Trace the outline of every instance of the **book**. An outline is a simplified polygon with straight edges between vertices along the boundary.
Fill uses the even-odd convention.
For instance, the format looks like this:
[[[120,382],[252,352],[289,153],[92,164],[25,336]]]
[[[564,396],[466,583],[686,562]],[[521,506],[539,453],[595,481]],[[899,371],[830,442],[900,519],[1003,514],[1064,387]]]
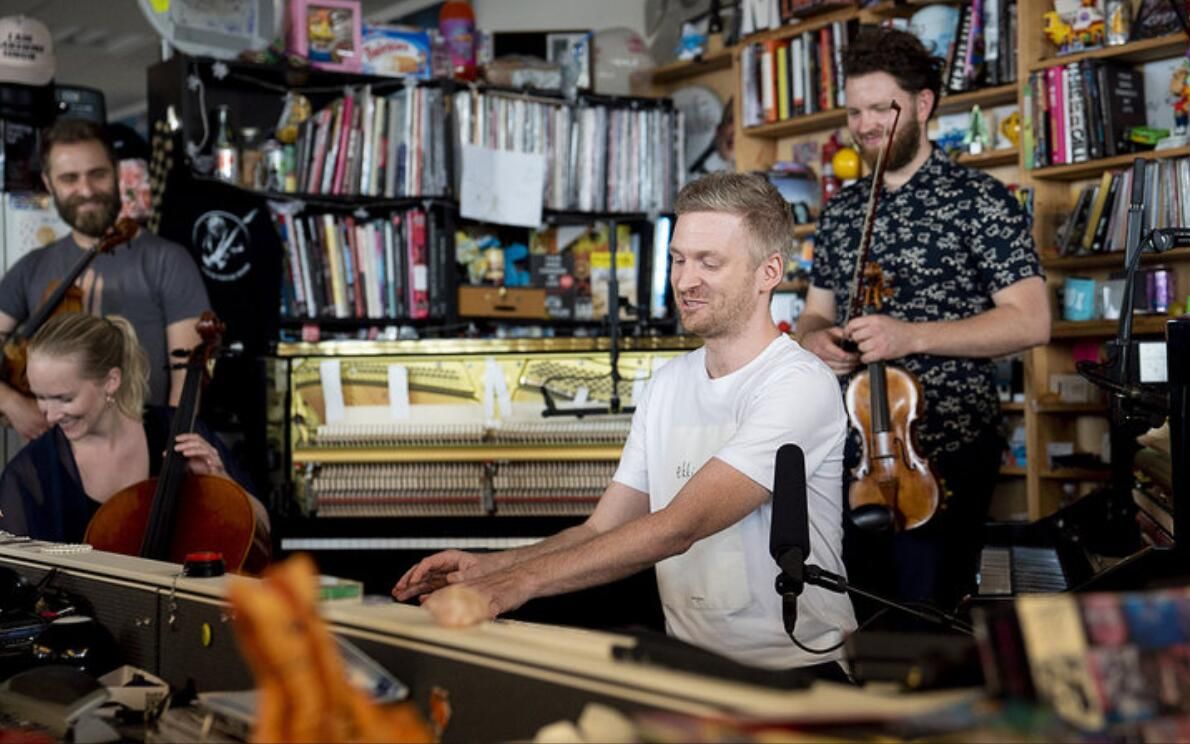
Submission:
[[[1079,238],[1080,246],[1080,253],[1091,253],[1094,241],[1094,237],[1100,223],[1104,218],[1105,205],[1111,190],[1113,175],[1111,171],[1103,171],[1099,185],[1095,189],[1095,194],[1084,230]]]
[[[1083,77],[1080,63],[1076,62],[1066,66],[1064,73],[1064,90],[1068,102],[1069,118],[1067,126],[1070,142],[1069,163],[1085,162],[1090,159],[1090,151],[1088,143],[1087,108],[1087,97],[1083,85]]]
[[[1116,202],[1120,197],[1120,184],[1122,180],[1121,174],[1117,172],[1110,174],[1110,183],[1108,187],[1108,193],[1103,205],[1091,242],[1090,251],[1096,253],[1108,250],[1108,242],[1109,230],[1115,210]]]
[[[1132,152],[1134,148],[1127,138],[1127,129],[1136,126],[1144,126],[1146,122],[1145,111],[1144,81],[1141,72],[1128,66],[1104,60],[1098,62],[1100,101],[1104,127],[1105,156],[1113,156]]]

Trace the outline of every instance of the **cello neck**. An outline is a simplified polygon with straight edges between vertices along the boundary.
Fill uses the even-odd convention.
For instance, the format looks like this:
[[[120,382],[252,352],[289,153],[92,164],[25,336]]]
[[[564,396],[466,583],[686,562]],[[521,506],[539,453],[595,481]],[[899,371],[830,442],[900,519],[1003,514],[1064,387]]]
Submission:
[[[205,341],[190,354],[181,396],[173,416],[163,464],[157,479],[156,488],[141,546],[141,557],[159,560],[168,560],[173,539],[178,509],[178,495],[187,476],[187,459],[174,450],[178,435],[194,431],[206,377],[206,366],[212,356],[218,332],[204,329],[205,324],[218,324],[212,313],[206,312],[198,324]]]

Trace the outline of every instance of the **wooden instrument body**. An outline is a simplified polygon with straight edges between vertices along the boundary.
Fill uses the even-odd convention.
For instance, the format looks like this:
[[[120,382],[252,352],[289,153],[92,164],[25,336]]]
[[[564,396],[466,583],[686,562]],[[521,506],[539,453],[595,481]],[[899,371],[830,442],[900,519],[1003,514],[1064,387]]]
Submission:
[[[187,554],[202,551],[221,552],[228,570],[258,573],[267,563],[267,553],[261,557],[255,544],[259,541],[257,520],[249,496],[238,484],[229,479],[216,476],[190,474],[178,494],[177,524],[183,526],[175,532],[166,560],[182,564]],[[140,555],[159,479],[154,477],[144,480],[118,492],[104,503],[88,525],[83,541],[98,549],[128,555]]]
[[[29,340],[49,318],[62,313],[77,313],[85,311],[83,290],[74,283],[98,255],[112,251],[117,246],[132,239],[140,229],[133,220],[125,218],[117,222],[98,244],[83,255],[63,280],[50,282],[43,293],[36,312],[24,323],[13,331],[5,341],[0,356],[0,380],[27,396],[31,395],[26,372]]]
[[[875,363],[857,373],[849,383],[846,393],[846,406],[851,423],[861,435],[863,457],[852,471],[853,481],[849,495],[851,510],[861,514],[876,507],[887,510],[892,528],[899,531],[916,528],[930,521],[940,502],[940,489],[927,460],[918,453],[916,429],[925,407],[919,380],[901,368]]]

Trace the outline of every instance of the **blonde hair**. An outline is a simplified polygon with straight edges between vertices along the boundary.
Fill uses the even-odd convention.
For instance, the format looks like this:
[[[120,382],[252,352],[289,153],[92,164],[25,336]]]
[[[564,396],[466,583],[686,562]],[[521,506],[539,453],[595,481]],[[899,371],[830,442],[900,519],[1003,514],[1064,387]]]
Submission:
[[[763,175],[755,173],[716,172],[685,185],[675,201],[675,215],[697,212],[713,212],[740,216],[748,233],[753,239],[749,247],[756,266],[776,252],[786,263],[792,254],[794,242],[793,232],[794,224],[789,205],[774,186]]]
[[[40,354],[53,357],[73,357],[78,360],[80,373],[85,380],[102,381],[113,368],[121,370],[121,383],[113,397],[118,410],[128,417],[140,419],[149,390],[149,365],[147,355],[140,345],[135,331],[129,321],[119,315],[101,317],[83,313],[63,313],[51,317],[30,339],[28,354]]]

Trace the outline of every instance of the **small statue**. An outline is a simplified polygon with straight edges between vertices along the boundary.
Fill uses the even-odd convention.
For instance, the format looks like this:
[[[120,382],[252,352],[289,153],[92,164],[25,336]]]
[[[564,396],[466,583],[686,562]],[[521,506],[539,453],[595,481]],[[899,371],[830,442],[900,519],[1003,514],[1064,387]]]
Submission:
[[[979,105],[972,106],[968,128],[963,138],[963,143],[966,147],[969,154],[979,154],[990,148],[991,143],[990,134],[986,120]]]
[[[1188,134],[1188,123],[1190,123],[1190,57],[1184,57],[1171,73],[1168,102],[1172,105],[1173,109],[1175,126],[1174,131],[1175,136],[1182,136]]]

